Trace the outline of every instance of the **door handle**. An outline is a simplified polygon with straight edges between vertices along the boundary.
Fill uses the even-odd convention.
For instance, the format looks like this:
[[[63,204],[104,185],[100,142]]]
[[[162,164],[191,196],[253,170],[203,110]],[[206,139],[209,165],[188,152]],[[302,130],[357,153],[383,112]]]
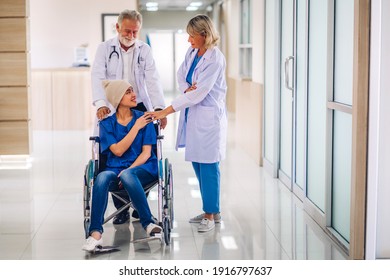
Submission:
[[[285,87],[288,89],[293,91],[294,90],[294,86],[293,84],[290,88],[289,81],[289,75],[290,61],[295,59],[294,58],[293,56],[290,56],[285,59],[284,79],[285,77]]]

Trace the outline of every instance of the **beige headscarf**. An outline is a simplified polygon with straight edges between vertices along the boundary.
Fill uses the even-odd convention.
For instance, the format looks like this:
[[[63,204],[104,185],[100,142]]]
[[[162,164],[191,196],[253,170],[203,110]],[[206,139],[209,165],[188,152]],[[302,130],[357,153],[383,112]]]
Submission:
[[[117,108],[123,96],[129,87],[131,87],[131,84],[126,81],[122,80],[103,80],[102,82],[106,95],[107,99],[115,109]]]

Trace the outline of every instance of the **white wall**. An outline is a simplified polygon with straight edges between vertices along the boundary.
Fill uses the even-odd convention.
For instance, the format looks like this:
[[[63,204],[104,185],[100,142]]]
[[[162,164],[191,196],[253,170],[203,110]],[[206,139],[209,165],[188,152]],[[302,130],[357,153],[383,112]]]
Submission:
[[[90,61],[92,62],[98,43],[102,41],[101,13],[119,13],[125,9],[137,9],[137,0],[117,0],[113,1],[101,0],[30,0],[30,7],[31,68],[47,68],[70,67],[74,59],[74,48],[84,44],[88,44]]]
[[[264,11],[265,7],[265,0],[256,0],[251,2],[252,4],[252,41],[253,39],[252,46],[252,81],[257,83],[264,84],[264,63],[265,65],[264,56],[264,50],[265,30],[264,17],[261,15],[265,15]]]
[[[239,47],[238,49],[239,43],[239,12],[240,6],[238,0],[226,0],[226,13],[228,17],[226,20],[227,34],[226,33],[228,46],[229,51],[225,59],[228,61],[227,68],[228,71],[226,76],[239,79],[240,75],[239,74]]]
[[[390,194],[390,129],[389,125],[390,115],[390,96],[389,92],[390,84],[390,54],[388,50],[390,49],[390,2],[386,0],[372,0],[371,52],[369,116],[369,147],[368,180],[367,229],[366,256],[367,259],[390,258],[390,225],[389,221],[390,211],[390,206],[389,202]]]
[[[205,13],[205,11],[187,12],[189,11],[164,11],[152,12],[142,11],[143,19],[143,25],[142,29],[145,30],[151,29],[152,30],[174,30],[183,29],[185,32],[188,21],[196,15],[201,13]]]

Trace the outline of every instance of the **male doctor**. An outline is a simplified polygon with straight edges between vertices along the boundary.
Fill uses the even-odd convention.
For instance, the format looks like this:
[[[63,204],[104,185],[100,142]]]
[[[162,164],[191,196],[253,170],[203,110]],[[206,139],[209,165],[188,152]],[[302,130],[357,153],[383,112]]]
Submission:
[[[100,120],[115,112],[116,108],[113,108],[107,100],[102,84],[102,80],[125,80],[131,84],[136,94],[137,106],[133,109],[141,111],[157,111],[165,108],[164,96],[161,82],[157,71],[155,65],[150,46],[143,42],[137,39],[142,25],[142,15],[138,12],[134,10],[125,10],[120,13],[116,26],[118,36],[107,40],[99,44],[96,53],[91,73],[93,105],[97,108],[97,118]],[[122,224],[128,221],[130,217],[128,211],[123,211],[114,218],[113,224]],[[114,205],[118,209],[124,204],[113,196]],[[161,128],[164,129],[167,123],[167,118],[161,120]],[[133,211],[132,217],[138,219],[138,213]],[[94,133],[98,134],[96,128]]]
[[[97,109],[97,116],[99,120],[114,112],[116,108],[113,108],[106,99],[102,84],[102,80],[115,80],[122,79],[127,81],[132,84],[137,95],[137,100],[138,104],[135,109],[142,111],[153,111],[165,108],[164,97],[162,87],[158,73],[156,69],[150,46],[143,42],[137,39],[142,25],[142,15],[138,12],[134,10],[123,10],[119,16],[116,25],[118,36],[101,43],[97,49],[92,69],[92,84],[93,104]],[[167,122],[166,117],[161,123],[162,128],[165,128]]]

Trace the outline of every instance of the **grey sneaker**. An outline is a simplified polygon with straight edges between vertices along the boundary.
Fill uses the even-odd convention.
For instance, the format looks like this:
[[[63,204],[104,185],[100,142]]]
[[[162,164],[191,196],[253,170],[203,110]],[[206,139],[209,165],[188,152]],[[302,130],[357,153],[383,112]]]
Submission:
[[[189,220],[189,223],[200,223],[204,218],[204,214],[205,216],[204,212],[203,214],[198,215],[194,217]],[[220,223],[221,221],[221,214],[219,213],[215,214],[214,215],[214,222],[216,223]]]
[[[210,220],[206,218],[203,218],[198,227],[198,232],[207,232],[215,228],[215,222]]]

